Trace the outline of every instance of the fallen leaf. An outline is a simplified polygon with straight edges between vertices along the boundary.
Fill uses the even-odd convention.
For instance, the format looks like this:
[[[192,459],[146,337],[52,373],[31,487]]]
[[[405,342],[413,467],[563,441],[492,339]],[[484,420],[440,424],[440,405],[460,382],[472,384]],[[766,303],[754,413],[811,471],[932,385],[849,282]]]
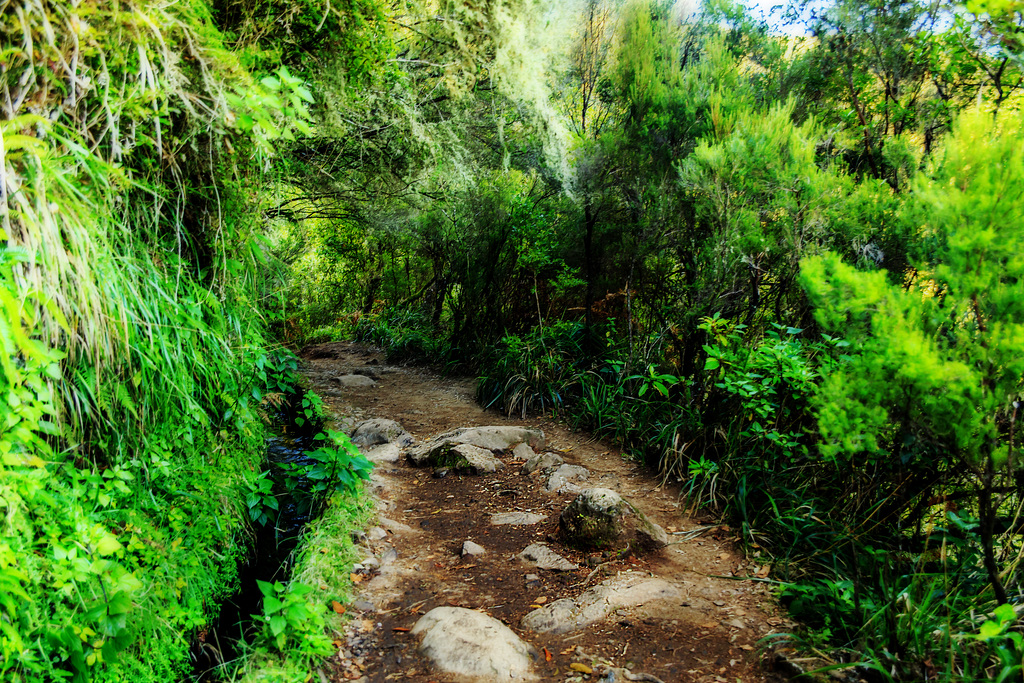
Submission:
[[[411,630],[410,628],[406,627],[394,627],[393,626],[392,631],[397,632],[410,632]]]
[[[771,566],[766,564],[759,568],[755,573],[755,578],[767,578],[771,570]]]
[[[541,609],[542,607],[541,605],[537,604],[531,604],[529,607],[532,609]]]
[[[567,655],[573,653],[575,650],[575,646],[572,646],[560,652],[561,655]]]
[[[534,602],[538,604],[544,604],[549,599],[545,596],[542,596],[535,599]]]
[[[361,621],[361,630],[364,632],[369,632],[373,630],[374,626],[373,621],[365,619]]]
[[[331,603],[332,609],[338,614],[345,614],[345,607],[339,602],[334,599]]]
[[[543,651],[543,652],[545,660],[546,661],[550,662],[552,660],[553,656],[551,652],[545,647],[544,646]]]
[[[580,663],[570,663],[570,668],[575,671],[586,674],[592,674],[593,670],[588,666],[584,664]]]
[[[350,579],[352,583],[359,583],[364,579],[363,575],[355,573],[351,573],[350,575]]]

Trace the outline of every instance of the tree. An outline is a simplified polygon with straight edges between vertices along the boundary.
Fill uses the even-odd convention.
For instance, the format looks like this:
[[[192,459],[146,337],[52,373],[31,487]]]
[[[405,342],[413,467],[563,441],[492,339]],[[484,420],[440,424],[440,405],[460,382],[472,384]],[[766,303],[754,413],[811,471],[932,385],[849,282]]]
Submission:
[[[999,122],[976,112],[962,117],[955,131],[937,155],[930,172],[917,178],[914,197],[903,219],[916,230],[920,241],[905,287],[889,284],[884,273],[857,271],[834,254],[807,258],[801,264],[801,279],[816,308],[817,319],[825,329],[846,335],[861,348],[850,364],[828,377],[817,396],[823,458],[878,462],[897,458],[935,474],[913,479],[914,491],[899,493],[905,508],[891,511],[894,516],[906,514],[917,497],[928,497],[937,485],[974,496],[985,565],[997,601],[1006,602],[1007,592],[996,560],[995,539],[999,512],[1007,501],[1021,502],[1013,477],[1020,469],[1013,441],[1024,372],[1024,231],[1024,148],[1021,115],[1006,116]],[[911,444],[920,444],[915,457]]]

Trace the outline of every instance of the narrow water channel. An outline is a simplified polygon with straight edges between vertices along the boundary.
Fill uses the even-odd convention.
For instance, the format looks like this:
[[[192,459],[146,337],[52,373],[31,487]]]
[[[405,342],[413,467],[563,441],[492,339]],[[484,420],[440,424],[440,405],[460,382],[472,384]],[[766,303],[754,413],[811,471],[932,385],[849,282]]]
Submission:
[[[252,641],[260,626],[251,616],[262,613],[262,595],[256,581],[286,581],[290,578],[292,553],[309,518],[309,510],[299,505],[283,483],[283,467],[292,464],[305,465],[313,462],[304,454],[312,449],[314,429],[300,429],[294,422],[294,410],[289,410],[278,415],[265,442],[266,456],[279,506],[276,522],[255,528],[255,539],[249,556],[239,568],[239,590],[224,602],[216,620],[192,641],[193,674],[189,680],[198,683],[208,683],[219,680],[217,669],[222,663],[234,661],[241,653],[240,641]],[[308,487],[308,482],[300,478],[299,488]]]

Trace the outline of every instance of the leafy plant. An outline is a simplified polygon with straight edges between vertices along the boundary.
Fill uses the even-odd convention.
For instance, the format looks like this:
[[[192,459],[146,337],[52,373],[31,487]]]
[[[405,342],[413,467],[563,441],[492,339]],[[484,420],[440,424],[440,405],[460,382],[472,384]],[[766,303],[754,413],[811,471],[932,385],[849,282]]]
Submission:
[[[324,632],[325,622],[323,616],[325,605],[310,603],[306,597],[313,591],[310,586],[294,581],[288,583],[256,581],[263,596],[263,613],[258,619],[263,623],[262,638],[279,651],[293,650],[301,657],[323,657],[331,652],[331,638]]]
[[[273,491],[273,483],[270,470],[263,472],[248,484],[248,491],[245,498],[250,520],[262,526],[274,521],[279,510],[279,502]]]

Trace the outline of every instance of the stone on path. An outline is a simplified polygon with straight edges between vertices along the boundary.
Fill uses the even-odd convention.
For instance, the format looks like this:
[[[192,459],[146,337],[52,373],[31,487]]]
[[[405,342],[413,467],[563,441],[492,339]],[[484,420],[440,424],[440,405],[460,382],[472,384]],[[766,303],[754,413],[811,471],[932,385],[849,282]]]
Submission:
[[[586,468],[575,465],[561,464],[549,477],[545,487],[548,492],[571,493],[580,493],[580,488],[577,483],[586,481],[589,477],[590,473]]]
[[[356,424],[351,436],[352,442],[361,447],[369,447],[382,444],[396,443],[400,446],[405,447],[411,445],[413,441],[412,436],[403,428],[401,424],[393,420],[380,418],[376,418],[362,421]]]
[[[454,445],[445,455],[443,462],[434,462],[436,466],[448,467],[458,470],[470,471],[476,474],[487,473],[493,473],[504,467],[503,463],[492,455],[489,450],[466,444]]]
[[[601,488],[593,488],[582,491],[562,512],[559,523],[560,532],[567,543],[579,547],[610,548],[615,546],[623,530],[623,520],[629,509],[622,497],[613,490]]]
[[[457,607],[439,607],[430,611],[420,619],[412,629],[412,634],[423,636],[418,650],[442,671],[471,680],[490,683],[496,681],[534,680],[533,665],[537,658],[536,650],[498,620],[476,611]]]
[[[342,387],[349,388],[359,388],[376,386],[377,382],[371,378],[363,375],[353,374],[339,376],[335,378],[336,383]]]
[[[461,556],[479,556],[485,554],[486,550],[478,544],[470,540],[466,540],[463,544],[461,552]]]
[[[439,457],[454,446],[462,444],[488,450],[492,452],[504,452],[519,444],[526,444],[535,448],[542,448],[544,444],[544,435],[542,431],[523,427],[501,426],[490,426],[459,429],[442,434],[419,446],[408,451],[407,458],[415,466],[430,464],[436,465]]]
[[[559,522],[560,535],[567,544],[581,548],[598,548],[609,549],[627,545],[634,551],[664,548],[668,543],[668,537],[664,529],[650,520],[638,509],[613,490],[602,488],[590,488],[582,491],[562,512]]]
[[[505,525],[512,525],[516,526],[531,525],[544,521],[547,517],[536,513],[518,512],[510,512],[508,513],[500,513],[492,514],[490,522],[494,526]]]
[[[678,598],[680,593],[673,585],[661,579],[625,574],[606,581],[586,591],[577,599],[561,599],[527,614],[521,621],[522,628],[539,633],[562,634],[581,629],[604,618],[614,610],[634,607],[655,601]]]
[[[512,453],[515,458],[520,460],[527,461],[536,455],[535,451],[526,443],[520,443],[513,448]]]
[[[555,453],[547,452],[542,454],[536,454],[527,460],[523,466],[521,471],[523,475],[530,474],[537,470],[548,470],[556,468],[564,463],[564,459]]]
[[[394,463],[399,461],[401,456],[401,449],[396,443],[386,443],[371,448],[364,453],[365,457],[373,463]]]
[[[535,543],[530,545],[520,553],[517,557],[526,562],[541,569],[545,569],[557,571],[570,571],[578,569],[578,565],[573,563],[557,554],[544,544]]]

